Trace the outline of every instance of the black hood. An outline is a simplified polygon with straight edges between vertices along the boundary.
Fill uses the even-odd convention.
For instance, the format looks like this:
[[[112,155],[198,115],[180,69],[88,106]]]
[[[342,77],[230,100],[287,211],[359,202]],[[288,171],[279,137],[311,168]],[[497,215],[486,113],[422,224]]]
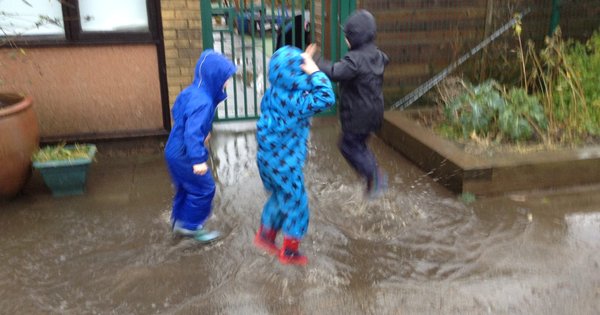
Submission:
[[[371,13],[365,10],[356,10],[348,19],[344,27],[344,33],[351,46],[351,50],[372,42],[375,40],[376,30],[376,26],[375,19]]]

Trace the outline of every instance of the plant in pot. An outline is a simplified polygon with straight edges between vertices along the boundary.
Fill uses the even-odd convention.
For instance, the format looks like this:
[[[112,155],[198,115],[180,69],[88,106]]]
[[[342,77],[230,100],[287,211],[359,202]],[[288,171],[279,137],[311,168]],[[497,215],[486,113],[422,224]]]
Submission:
[[[67,145],[60,143],[61,144],[45,146],[35,153],[32,158],[34,168],[40,172],[45,183],[50,189],[53,196],[57,197],[83,194],[85,191],[88,170],[90,165],[94,159],[97,149],[95,145],[91,144],[79,144]]]

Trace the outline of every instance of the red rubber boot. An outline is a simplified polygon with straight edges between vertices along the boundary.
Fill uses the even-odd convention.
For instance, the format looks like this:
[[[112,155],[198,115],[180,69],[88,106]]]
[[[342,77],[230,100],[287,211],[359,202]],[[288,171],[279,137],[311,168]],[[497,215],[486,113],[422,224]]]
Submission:
[[[283,264],[290,264],[304,266],[308,263],[307,257],[301,254],[298,249],[300,242],[300,240],[286,236],[285,235],[283,245],[279,253],[279,261]]]
[[[279,249],[276,245],[275,242],[277,231],[273,229],[266,229],[261,225],[255,237],[254,241],[254,245],[272,255],[276,255],[279,253]]]

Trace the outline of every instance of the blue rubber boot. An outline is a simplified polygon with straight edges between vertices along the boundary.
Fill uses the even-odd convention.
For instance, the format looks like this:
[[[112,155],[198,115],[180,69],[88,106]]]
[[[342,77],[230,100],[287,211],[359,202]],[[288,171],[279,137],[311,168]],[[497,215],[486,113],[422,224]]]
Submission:
[[[213,242],[217,240],[221,237],[221,233],[220,232],[215,230],[213,231],[209,231],[203,228],[199,228],[196,232],[193,237],[196,241],[198,241],[202,243],[208,243]]]
[[[198,229],[194,230],[186,229],[182,227],[175,223],[172,228],[173,233],[179,236],[192,238],[200,242],[205,243],[209,243],[217,240],[221,237],[221,233],[217,231],[210,231],[200,226]]]
[[[386,173],[379,168],[378,167],[372,179],[373,180],[368,181],[367,186],[367,195],[369,199],[375,199],[381,197],[387,191],[388,185],[388,178]]]

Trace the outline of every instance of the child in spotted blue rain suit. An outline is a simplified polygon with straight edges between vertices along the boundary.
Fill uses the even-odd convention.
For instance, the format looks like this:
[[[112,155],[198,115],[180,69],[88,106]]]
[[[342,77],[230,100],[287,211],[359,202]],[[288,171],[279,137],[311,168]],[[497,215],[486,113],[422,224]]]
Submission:
[[[310,118],[314,115],[331,107],[336,100],[330,81],[324,73],[320,72],[311,57],[294,47],[284,46],[273,55],[269,67],[270,88],[266,91],[261,103],[261,114],[257,124],[257,162],[260,175],[264,186],[271,194],[263,209],[260,226],[254,241],[255,245],[279,257],[280,263],[303,265],[307,264],[307,258],[299,252],[298,247],[307,230],[309,219],[308,199],[304,187],[303,168],[307,151],[307,142],[309,134]],[[281,229],[284,233],[283,246],[279,250],[275,243],[276,235]]]
[[[202,242],[207,242],[216,239],[220,234],[216,231],[208,231],[202,227],[211,212],[213,198],[215,194],[215,183],[207,164],[209,154],[207,146],[217,105],[228,97],[225,91],[226,83],[236,71],[235,65],[221,54],[211,50],[206,50],[201,55],[195,67],[193,83],[181,92],[176,99],[172,111],[174,123],[165,148],[165,156],[176,193],[174,197],[171,218],[173,234],[191,237]]]

